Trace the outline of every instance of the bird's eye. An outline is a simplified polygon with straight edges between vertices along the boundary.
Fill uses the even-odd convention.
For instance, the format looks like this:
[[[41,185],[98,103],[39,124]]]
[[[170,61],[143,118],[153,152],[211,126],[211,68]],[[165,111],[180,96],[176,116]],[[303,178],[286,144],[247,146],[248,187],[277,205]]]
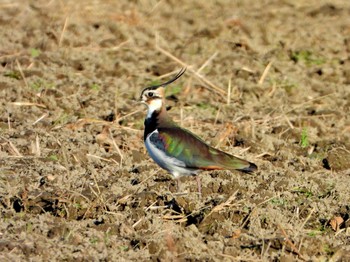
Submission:
[[[148,95],[149,97],[153,97],[154,95],[154,93],[153,92],[149,92]]]

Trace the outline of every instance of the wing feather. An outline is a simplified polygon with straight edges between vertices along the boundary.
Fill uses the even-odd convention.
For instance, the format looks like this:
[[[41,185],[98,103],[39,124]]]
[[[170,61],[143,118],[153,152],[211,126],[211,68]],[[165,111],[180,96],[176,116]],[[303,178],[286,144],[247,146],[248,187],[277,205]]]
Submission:
[[[176,126],[174,127],[157,128],[158,132],[153,134],[150,139],[158,148],[164,151],[167,156],[176,158],[185,164],[187,168],[208,170],[223,169],[235,169],[247,172],[255,171],[256,166],[249,162],[226,153],[212,147],[207,144],[201,139],[189,131]]]

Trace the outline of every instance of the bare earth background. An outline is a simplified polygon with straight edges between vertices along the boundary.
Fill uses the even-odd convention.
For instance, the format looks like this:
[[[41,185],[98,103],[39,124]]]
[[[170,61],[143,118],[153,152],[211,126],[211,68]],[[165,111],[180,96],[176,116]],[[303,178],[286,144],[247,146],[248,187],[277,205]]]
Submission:
[[[210,1],[103,0],[75,1],[1,1],[0,6],[0,195],[0,261],[55,261],[138,261],[142,260],[183,261],[293,261],[297,260],[328,261],[350,261],[350,4],[349,0],[327,1],[282,0]],[[219,148],[252,161],[259,166],[259,171],[252,175],[223,171],[202,173],[203,197],[199,198],[194,178],[182,178],[183,195],[177,192],[175,181],[147,157],[142,138],[145,108],[137,102],[141,89],[151,84],[165,81],[183,66],[188,66],[187,73],[169,89],[170,115],[184,126]]]

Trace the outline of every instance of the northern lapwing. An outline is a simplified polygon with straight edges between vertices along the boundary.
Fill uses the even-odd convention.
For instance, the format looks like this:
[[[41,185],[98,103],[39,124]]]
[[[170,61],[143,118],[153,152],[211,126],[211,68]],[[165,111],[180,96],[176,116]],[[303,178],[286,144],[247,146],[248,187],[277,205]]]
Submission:
[[[199,171],[212,170],[238,170],[246,173],[250,173],[258,169],[255,164],[224,152],[209,145],[200,138],[191,132],[181,127],[172,120],[168,114],[165,105],[165,88],[183,75],[186,69],[181,69],[181,71],[172,79],[164,83],[148,87],[143,90],[140,97],[142,103],[146,104],[148,108],[147,114],[144,123],[145,128],[144,133],[144,142],[147,150],[151,158],[162,168],[166,170],[176,178],[183,176],[197,175]],[[197,176],[198,190],[201,191],[199,177]]]

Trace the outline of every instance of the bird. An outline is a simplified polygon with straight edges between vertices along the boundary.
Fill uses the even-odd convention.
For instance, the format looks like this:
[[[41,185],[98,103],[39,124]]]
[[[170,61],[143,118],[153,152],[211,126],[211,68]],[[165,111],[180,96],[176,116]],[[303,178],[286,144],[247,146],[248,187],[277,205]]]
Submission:
[[[201,194],[201,185],[198,173],[202,171],[219,170],[237,170],[246,173],[251,173],[257,170],[257,166],[253,163],[227,153],[211,146],[198,136],[174,122],[167,112],[165,101],[166,98],[165,93],[166,87],[181,77],[185,72],[187,68],[182,68],[175,77],[164,83],[147,87],[142,90],[140,97],[140,101],[147,106],[147,113],[144,122],[144,135],[143,137],[145,146],[150,157],[162,168],[167,171],[176,179],[185,176],[196,176],[199,194]]]

